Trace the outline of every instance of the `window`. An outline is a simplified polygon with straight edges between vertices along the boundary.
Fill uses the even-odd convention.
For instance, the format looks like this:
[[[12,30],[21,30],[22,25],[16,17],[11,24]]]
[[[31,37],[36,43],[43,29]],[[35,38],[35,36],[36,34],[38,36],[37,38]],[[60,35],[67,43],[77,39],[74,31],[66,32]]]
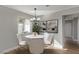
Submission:
[[[18,22],[18,33],[20,33],[27,32],[27,33],[31,32],[31,24],[30,20],[26,19],[20,19]]]
[[[23,25],[24,24],[20,23],[18,25],[18,33],[22,33],[23,29]]]
[[[31,24],[30,20],[26,19],[24,23],[24,32],[31,32]]]

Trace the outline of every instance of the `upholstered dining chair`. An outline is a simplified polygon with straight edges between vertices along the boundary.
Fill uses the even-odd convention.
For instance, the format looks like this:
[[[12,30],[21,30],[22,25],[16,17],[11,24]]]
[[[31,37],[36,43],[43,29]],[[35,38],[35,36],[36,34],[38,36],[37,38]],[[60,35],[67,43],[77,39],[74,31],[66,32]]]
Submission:
[[[23,40],[22,35],[23,34],[17,34],[18,43],[19,47],[25,47],[26,48],[28,44],[27,43],[27,42]]]
[[[30,53],[34,54],[38,54],[43,53],[44,49],[44,40],[41,38],[37,39],[29,39],[29,47]]]
[[[50,47],[51,45],[54,46],[54,34],[46,33],[44,35],[44,43],[45,47]]]

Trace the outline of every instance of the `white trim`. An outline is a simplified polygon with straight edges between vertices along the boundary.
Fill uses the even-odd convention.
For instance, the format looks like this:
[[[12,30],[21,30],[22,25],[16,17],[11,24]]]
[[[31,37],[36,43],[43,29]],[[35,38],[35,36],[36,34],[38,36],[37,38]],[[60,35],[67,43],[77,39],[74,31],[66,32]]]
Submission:
[[[0,53],[0,54],[4,54],[4,53],[12,50],[18,48],[18,46],[16,46],[5,50],[1,52]]]

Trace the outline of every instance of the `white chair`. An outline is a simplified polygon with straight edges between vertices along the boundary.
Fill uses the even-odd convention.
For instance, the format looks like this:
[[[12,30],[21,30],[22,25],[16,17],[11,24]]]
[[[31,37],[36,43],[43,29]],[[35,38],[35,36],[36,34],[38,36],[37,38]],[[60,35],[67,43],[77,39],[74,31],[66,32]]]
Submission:
[[[43,53],[44,47],[44,43],[43,39],[39,38],[40,39],[29,39],[29,47],[30,53],[34,54],[38,54]]]
[[[18,42],[19,46],[22,47],[27,47],[27,42],[22,40],[23,38],[22,39],[22,34],[17,34]]]
[[[54,46],[54,34],[46,33],[44,33],[44,43],[45,47],[48,47],[52,45]]]

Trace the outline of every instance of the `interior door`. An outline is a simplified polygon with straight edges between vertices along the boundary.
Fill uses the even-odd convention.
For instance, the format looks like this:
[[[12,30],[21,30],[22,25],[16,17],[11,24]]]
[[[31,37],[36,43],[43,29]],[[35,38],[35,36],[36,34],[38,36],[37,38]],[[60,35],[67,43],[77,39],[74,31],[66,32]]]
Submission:
[[[71,22],[66,22],[65,25],[65,37],[72,37],[71,32]]]

